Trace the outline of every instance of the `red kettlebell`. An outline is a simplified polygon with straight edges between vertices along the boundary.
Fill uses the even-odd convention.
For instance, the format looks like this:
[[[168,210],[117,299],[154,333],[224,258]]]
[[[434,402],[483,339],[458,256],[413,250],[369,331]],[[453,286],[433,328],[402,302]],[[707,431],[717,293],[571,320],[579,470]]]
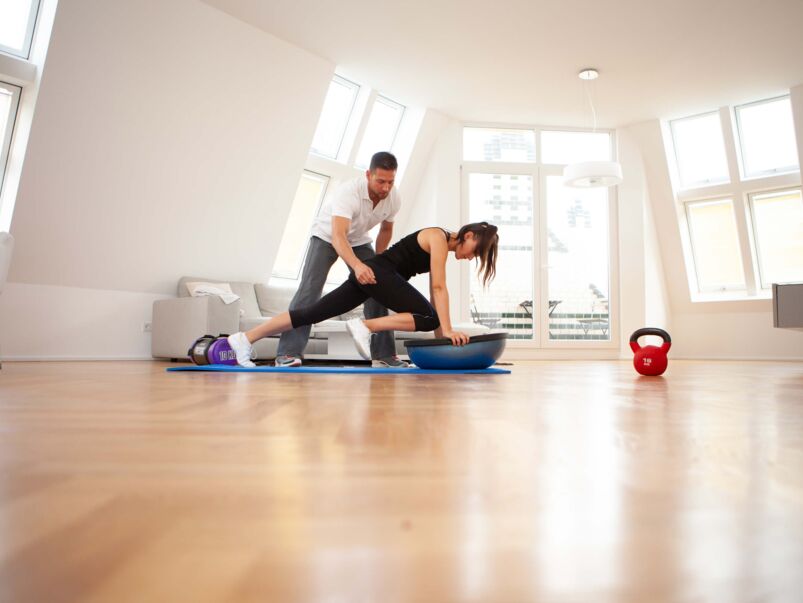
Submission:
[[[630,346],[635,355],[633,361],[634,367],[637,372],[646,376],[658,376],[664,373],[668,364],[667,353],[671,346],[671,339],[669,334],[665,331],[659,328],[642,328],[635,331],[630,338]],[[638,345],[638,338],[647,335],[656,335],[661,337],[665,341],[660,347],[649,345],[642,347]]]

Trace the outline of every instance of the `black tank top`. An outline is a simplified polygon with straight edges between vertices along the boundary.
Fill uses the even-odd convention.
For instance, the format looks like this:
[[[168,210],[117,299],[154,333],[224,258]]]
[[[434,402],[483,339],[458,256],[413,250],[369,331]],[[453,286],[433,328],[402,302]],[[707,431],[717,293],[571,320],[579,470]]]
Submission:
[[[421,230],[419,230],[404,237],[395,244],[378,256],[379,257],[389,261],[393,264],[397,272],[408,281],[414,275],[430,272],[430,254],[423,249],[418,242],[417,237]],[[440,228],[444,233],[448,242],[450,236],[449,231]]]

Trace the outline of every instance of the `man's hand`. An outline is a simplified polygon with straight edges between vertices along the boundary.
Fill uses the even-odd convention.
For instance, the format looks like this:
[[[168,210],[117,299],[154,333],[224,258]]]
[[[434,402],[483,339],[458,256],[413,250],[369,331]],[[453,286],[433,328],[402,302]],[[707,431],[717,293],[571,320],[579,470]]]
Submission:
[[[469,341],[469,336],[465,333],[457,331],[444,331],[443,334],[444,337],[451,339],[453,346],[461,346],[467,344]]]
[[[371,285],[376,284],[376,279],[373,271],[370,267],[360,261],[354,268],[354,272],[358,282],[363,285]]]

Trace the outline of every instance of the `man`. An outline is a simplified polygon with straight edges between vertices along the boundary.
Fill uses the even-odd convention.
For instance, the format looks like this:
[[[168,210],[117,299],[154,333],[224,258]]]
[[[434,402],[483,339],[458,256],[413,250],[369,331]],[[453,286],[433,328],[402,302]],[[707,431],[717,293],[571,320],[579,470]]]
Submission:
[[[375,276],[371,268],[362,262],[375,255],[369,231],[378,224],[382,224],[376,240],[376,253],[382,253],[388,246],[392,237],[394,219],[401,205],[401,199],[393,187],[398,164],[394,156],[386,151],[374,154],[365,175],[343,184],[322,208],[313,225],[309,247],[299,287],[290,304],[289,310],[311,305],[320,299],[329,270],[338,258],[342,258],[362,284],[375,284]],[[302,354],[308,341],[311,327],[305,326],[285,332],[280,338],[275,365],[283,367],[301,366]],[[372,366],[398,368],[409,366],[395,354],[394,332],[387,331],[375,335],[371,342]],[[367,319],[387,316],[387,309],[374,300],[369,298],[364,305],[364,314]]]

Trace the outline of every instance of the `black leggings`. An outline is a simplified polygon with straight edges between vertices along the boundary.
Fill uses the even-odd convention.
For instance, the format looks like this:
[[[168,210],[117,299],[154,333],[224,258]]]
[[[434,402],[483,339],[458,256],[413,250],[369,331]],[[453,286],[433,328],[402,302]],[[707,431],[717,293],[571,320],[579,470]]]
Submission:
[[[312,305],[289,311],[293,328],[317,323],[352,310],[369,298],[373,298],[384,306],[397,313],[412,312],[416,331],[434,331],[440,324],[435,310],[427,299],[398,273],[392,263],[381,257],[375,257],[364,262],[373,269],[377,284],[369,285],[360,285],[352,271],[347,281]]]

